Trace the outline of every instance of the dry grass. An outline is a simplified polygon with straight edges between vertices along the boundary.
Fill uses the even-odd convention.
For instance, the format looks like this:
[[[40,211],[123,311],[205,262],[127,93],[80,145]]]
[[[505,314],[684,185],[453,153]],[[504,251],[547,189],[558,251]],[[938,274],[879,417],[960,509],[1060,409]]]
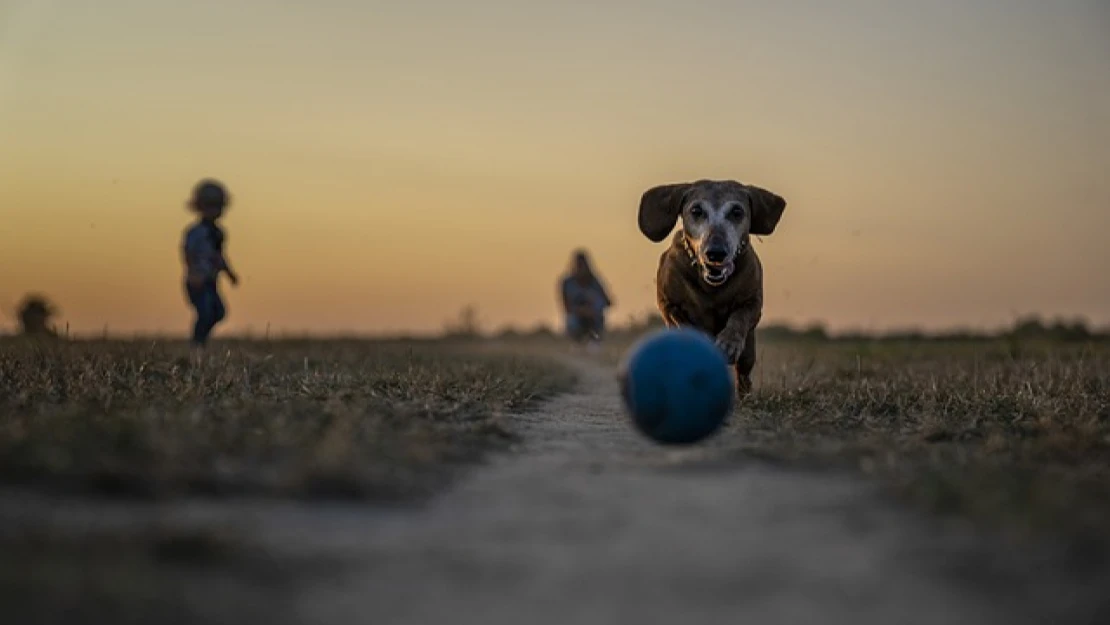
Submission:
[[[158,496],[175,494],[400,497],[428,491],[449,472],[443,469],[478,459],[483,451],[512,439],[500,416],[570,385],[571,374],[539,358],[482,353],[451,345],[355,342],[240,343],[216,351],[203,366],[191,367],[182,345],[124,342],[48,344],[11,341],[0,351],[0,481],[99,494]]]
[[[289,588],[310,578],[337,574],[340,563],[275,561],[239,527],[187,526],[176,518],[148,521],[149,500],[178,495],[353,498],[364,501],[411,501],[440,487],[458,471],[514,440],[502,418],[572,384],[572,374],[536,356],[509,355],[462,344],[339,341],[223,344],[202,367],[190,366],[184,345],[128,342],[38,343],[12,340],[0,344],[0,485],[28,487],[31,493],[68,493],[102,498],[80,513],[69,498],[59,501],[59,519],[43,512],[21,512],[21,499],[5,499],[10,518],[0,525],[0,599],[7,621],[23,623],[137,623],[298,622]],[[125,525],[97,526],[106,496],[129,498]]]
[[[875,477],[892,492],[937,513],[972,519],[995,529],[1021,533],[1042,531],[1110,543],[1110,346],[917,343],[913,344],[771,344],[761,350],[756,393],[738,408],[731,428],[741,452],[801,466],[851,468]]]
[[[755,377],[756,393],[737,408],[728,432],[717,443],[745,456],[755,456],[786,465],[823,470],[844,468],[870,475],[892,493],[939,514],[974,520],[986,527],[1022,535],[1037,531],[1110,546],[1110,345],[993,342],[767,343],[761,345]],[[626,354],[628,339],[611,343],[606,356],[615,363]]]
[[[924,343],[915,345],[772,345],[763,350],[758,393],[740,409],[733,427],[746,439],[745,448],[783,459],[847,463],[877,477],[896,492],[942,513],[964,515],[1012,530],[1056,529],[1110,538],[1110,382],[1110,348],[1103,346],[976,344],[949,345]]]

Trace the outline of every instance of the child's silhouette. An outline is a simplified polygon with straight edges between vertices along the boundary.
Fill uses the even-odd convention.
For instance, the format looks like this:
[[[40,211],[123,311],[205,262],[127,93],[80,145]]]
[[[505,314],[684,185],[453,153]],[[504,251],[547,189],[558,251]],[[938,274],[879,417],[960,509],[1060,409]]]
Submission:
[[[573,340],[584,344],[595,349],[605,332],[605,311],[612,305],[612,301],[593,268],[585,250],[578,250],[574,253],[571,271],[560,279],[560,296],[566,319],[566,333]]]
[[[199,220],[185,232],[183,243],[183,255],[186,271],[186,290],[189,300],[196,312],[196,320],[193,331],[192,344],[198,356],[214,327],[226,317],[226,309],[219,291],[218,278],[221,273],[226,273],[234,286],[238,284],[238,276],[231,268],[224,253],[225,235],[217,223],[230,202],[229,196],[223,184],[213,180],[202,180],[194,189],[189,202],[189,208],[198,214]]]

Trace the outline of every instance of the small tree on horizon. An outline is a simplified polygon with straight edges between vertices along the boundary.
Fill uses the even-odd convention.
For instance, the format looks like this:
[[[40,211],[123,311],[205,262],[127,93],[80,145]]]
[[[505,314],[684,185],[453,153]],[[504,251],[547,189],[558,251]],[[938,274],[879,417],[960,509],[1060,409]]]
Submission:
[[[58,309],[44,295],[32,294],[26,297],[20,306],[18,313],[21,333],[26,336],[57,336],[56,332],[50,319],[58,313]]]

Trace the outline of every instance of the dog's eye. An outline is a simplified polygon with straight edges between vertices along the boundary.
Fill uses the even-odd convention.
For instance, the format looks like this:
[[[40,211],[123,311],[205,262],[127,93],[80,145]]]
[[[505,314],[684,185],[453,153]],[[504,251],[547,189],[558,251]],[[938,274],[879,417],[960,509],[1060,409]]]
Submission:
[[[734,206],[728,211],[727,216],[729,220],[735,221],[739,221],[743,219],[745,213],[743,208],[738,206]]]
[[[698,206],[693,206],[689,212],[691,217],[696,219],[700,219],[705,217],[705,211],[702,207]]]

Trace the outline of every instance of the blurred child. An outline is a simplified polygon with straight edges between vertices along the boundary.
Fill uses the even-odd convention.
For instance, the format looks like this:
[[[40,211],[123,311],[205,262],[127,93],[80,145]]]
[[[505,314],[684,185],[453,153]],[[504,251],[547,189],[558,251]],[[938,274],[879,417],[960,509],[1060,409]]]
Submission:
[[[221,273],[226,273],[232,284],[238,286],[238,276],[231,268],[224,253],[225,235],[218,223],[229,203],[228,193],[222,184],[213,180],[203,180],[195,186],[188,207],[198,215],[198,221],[185,232],[183,243],[183,256],[186,272],[186,291],[190,302],[197,314],[192,336],[193,355],[198,356],[206,345],[213,328],[225,318],[226,310],[219,291],[218,279]]]
[[[573,265],[570,272],[561,280],[561,297],[565,315],[567,335],[577,343],[586,343],[589,348],[597,348],[605,330],[605,312],[612,304],[611,299],[592,268],[587,253],[583,250],[577,250],[573,257]]]

